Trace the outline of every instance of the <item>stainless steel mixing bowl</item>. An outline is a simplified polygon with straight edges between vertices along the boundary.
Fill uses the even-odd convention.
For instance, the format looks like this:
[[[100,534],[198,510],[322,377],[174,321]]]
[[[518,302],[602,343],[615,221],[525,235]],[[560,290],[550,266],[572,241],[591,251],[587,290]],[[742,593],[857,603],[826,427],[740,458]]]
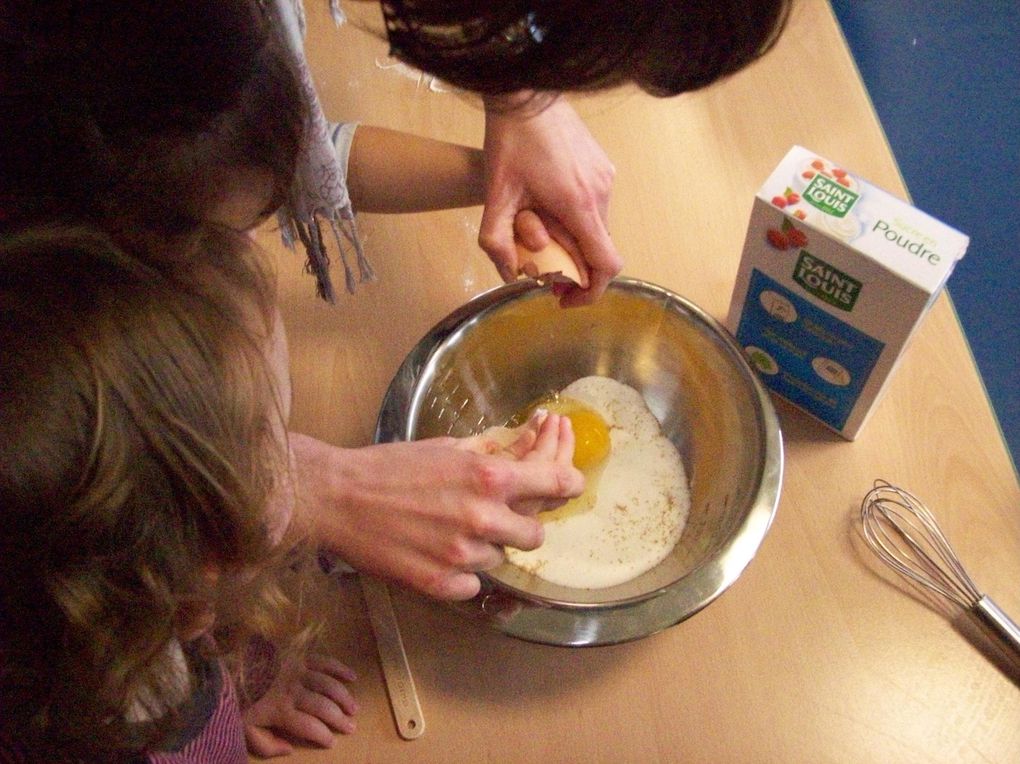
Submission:
[[[756,553],[770,525],[779,498],[783,461],[780,429],[770,399],[728,331],[683,297],[646,282],[618,278],[594,306],[561,310],[549,290],[524,281],[506,285],[480,295],[434,326],[409,353],[384,397],[377,427],[376,442],[474,434],[490,425],[504,424],[528,405],[586,375],[610,376],[639,390],[667,436],[680,451],[691,486],[691,507],[687,525],[674,551],[654,569],[624,584],[604,589],[575,589],[548,583],[508,563],[484,575],[481,594],[456,608],[516,637],[545,644],[583,646],[618,643],[646,636],[684,620],[709,604],[735,581]]]

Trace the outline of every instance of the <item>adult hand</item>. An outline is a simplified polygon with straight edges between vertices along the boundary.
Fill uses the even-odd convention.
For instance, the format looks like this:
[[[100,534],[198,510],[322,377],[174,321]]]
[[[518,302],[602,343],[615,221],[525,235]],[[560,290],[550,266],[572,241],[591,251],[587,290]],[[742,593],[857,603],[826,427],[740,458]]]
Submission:
[[[608,206],[615,169],[571,106],[559,96],[543,107],[526,103],[514,109],[511,102],[487,102],[484,148],[486,175],[486,199],[478,242],[490,257],[505,280],[510,281],[518,276],[517,259],[514,243],[514,220],[520,210],[533,209],[544,226],[531,226],[527,232],[522,232],[530,249],[543,249],[551,235],[586,267],[591,281],[587,289],[572,286],[560,300],[563,306],[589,304],[600,297],[611,279],[622,270],[622,259],[613,244],[607,229]],[[513,98],[520,101],[528,94],[519,94]]]
[[[443,438],[342,449],[296,433],[289,435],[297,466],[299,513],[315,540],[356,569],[396,581],[439,599],[469,599],[480,590],[477,572],[493,568],[503,561],[503,544],[526,550],[537,548],[543,540],[543,528],[533,513],[550,502],[558,503],[583,491],[583,475],[572,466],[573,436],[566,418],[551,414],[542,421],[532,448],[508,456],[478,452],[471,441]]]

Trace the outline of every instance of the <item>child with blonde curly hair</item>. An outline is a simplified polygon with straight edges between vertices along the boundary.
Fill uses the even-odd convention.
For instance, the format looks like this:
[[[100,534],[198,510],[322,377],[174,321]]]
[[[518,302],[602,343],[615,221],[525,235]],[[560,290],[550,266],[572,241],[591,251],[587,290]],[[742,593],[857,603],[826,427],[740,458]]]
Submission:
[[[286,343],[275,309],[273,288],[246,236],[208,230],[200,239],[201,257],[158,270],[88,227],[38,227],[0,238],[0,634],[0,761],[62,761],[246,762],[245,736],[252,751],[283,753],[293,740],[329,747],[337,732],[352,732],[357,706],[347,686],[354,674],[335,659],[306,652],[312,615],[298,612],[285,586],[308,585],[302,571],[315,573],[305,522],[294,521],[295,484],[287,432],[290,398]],[[562,420],[552,415],[525,428],[513,456],[569,462],[573,444]],[[481,449],[483,445],[467,440],[460,447]]]
[[[29,229],[3,239],[0,251],[0,501],[4,516],[0,552],[0,760],[119,761],[158,751],[180,754],[155,761],[243,760],[245,749],[235,685],[227,666],[239,666],[252,634],[284,645],[303,628],[279,585],[279,573],[293,573],[295,540],[286,534],[292,505],[285,431],[289,389],[268,280],[239,238],[209,234],[203,247],[224,253],[163,274],[86,227]],[[337,732],[347,728],[356,706],[344,684],[354,676],[336,661],[317,660],[297,670],[316,701],[305,715]],[[281,720],[299,738],[307,719]],[[204,758],[210,749],[233,753],[233,758]],[[64,278],[49,276],[58,266]]]

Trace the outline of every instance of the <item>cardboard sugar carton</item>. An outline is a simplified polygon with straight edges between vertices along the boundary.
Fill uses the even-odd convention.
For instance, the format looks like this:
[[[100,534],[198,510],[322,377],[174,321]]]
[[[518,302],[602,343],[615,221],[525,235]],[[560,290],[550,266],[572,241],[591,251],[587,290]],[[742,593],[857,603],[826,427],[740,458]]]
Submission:
[[[794,146],[760,189],[755,199],[727,323],[767,386],[852,441],[860,432],[911,337],[967,247],[968,237],[805,148]]]

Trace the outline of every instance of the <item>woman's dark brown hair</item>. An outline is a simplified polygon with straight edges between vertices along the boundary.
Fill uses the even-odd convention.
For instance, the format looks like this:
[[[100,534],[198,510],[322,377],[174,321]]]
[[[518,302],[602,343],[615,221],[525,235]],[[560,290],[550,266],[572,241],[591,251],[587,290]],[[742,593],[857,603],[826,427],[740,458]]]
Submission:
[[[218,649],[235,655],[252,632],[273,636],[283,599],[271,574],[282,553],[271,537],[266,507],[285,469],[275,388],[265,357],[274,318],[270,283],[242,236],[207,232],[201,246],[210,254],[200,272],[162,273],[90,229],[46,227],[0,238],[0,718],[0,740],[28,741],[29,750],[50,762],[74,757],[107,762],[156,740],[185,722],[172,711],[182,674],[169,647],[198,614],[214,613]],[[141,703],[155,723],[143,728],[130,724],[129,709]],[[203,680],[197,664],[188,669],[192,689]]]
[[[289,59],[256,0],[0,0],[0,168],[0,226],[56,221],[86,222],[137,237],[140,231],[151,233],[149,244],[191,232],[228,189],[232,171],[249,168],[267,172],[273,181],[267,211],[277,208],[289,190],[303,138],[305,105]]]
[[[381,0],[391,51],[399,59],[460,88],[494,96],[528,89],[559,92],[595,90],[631,83],[656,96],[669,96],[701,88],[748,65],[771,47],[785,24],[790,0],[561,0],[492,2],[488,0]]]

